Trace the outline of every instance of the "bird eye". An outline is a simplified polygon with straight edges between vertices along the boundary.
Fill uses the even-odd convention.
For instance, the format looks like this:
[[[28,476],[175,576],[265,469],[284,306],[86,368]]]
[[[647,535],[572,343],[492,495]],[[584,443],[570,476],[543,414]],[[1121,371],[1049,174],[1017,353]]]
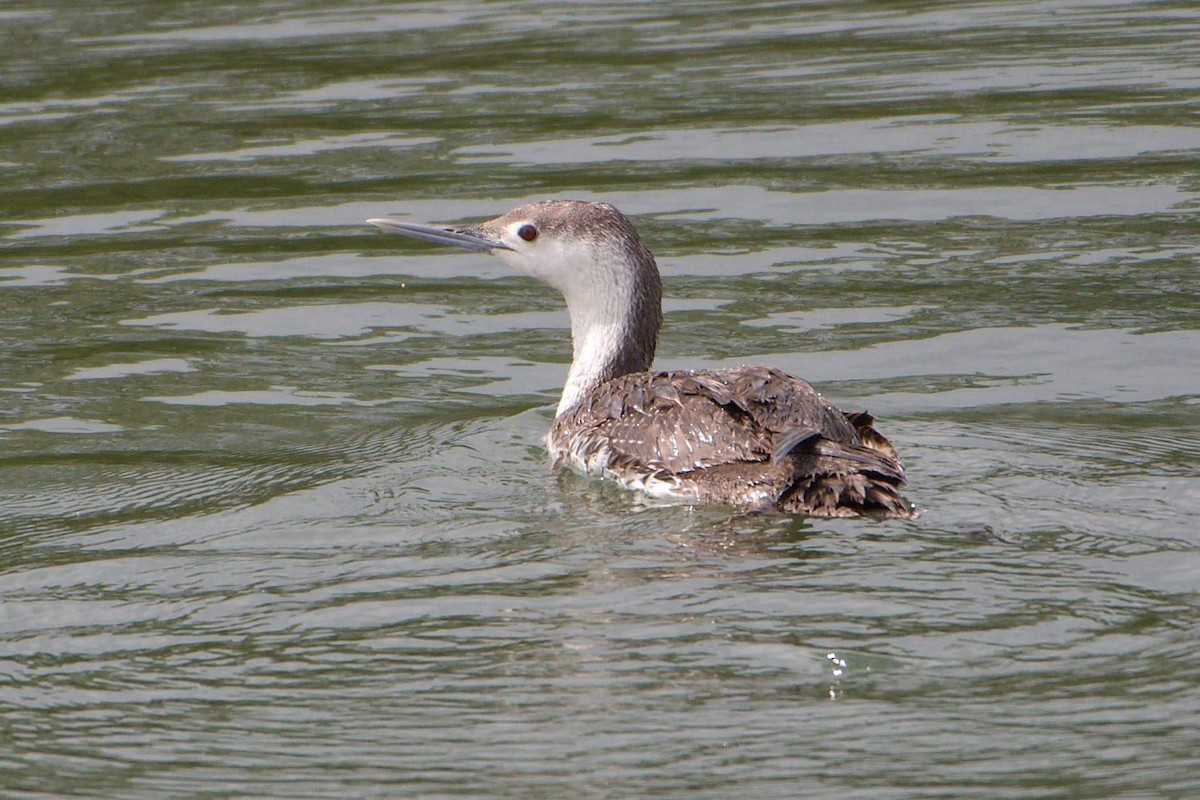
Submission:
[[[517,234],[522,240],[529,242],[533,241],[538,236],[538,231],[536,227],[530,224],[525,224],[518,229]]]

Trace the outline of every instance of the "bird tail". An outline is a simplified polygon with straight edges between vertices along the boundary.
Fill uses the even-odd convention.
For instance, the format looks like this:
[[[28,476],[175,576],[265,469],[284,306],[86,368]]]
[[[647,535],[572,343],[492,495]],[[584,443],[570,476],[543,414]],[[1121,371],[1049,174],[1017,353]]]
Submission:
[[[814,516],[837,517],[866,515],[890,518],[910,518],[915,516],[914,508],[899,493],[906,480],[903,466],[890,442],[873,428],[873,418],[865,412],[845,415],[859,434],[860,444],[846,444],[815,435],[785,436],[783,440],[791,446],[784,452],[776,451],[774,461],[790,460],[793,478],[791,485],[780,497],[778,504],[785,511],[806,513]]]

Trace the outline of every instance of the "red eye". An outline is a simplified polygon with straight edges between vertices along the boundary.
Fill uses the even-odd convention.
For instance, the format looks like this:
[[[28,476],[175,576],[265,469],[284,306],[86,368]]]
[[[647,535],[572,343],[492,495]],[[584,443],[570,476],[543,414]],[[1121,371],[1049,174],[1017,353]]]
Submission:
[[[530,224],[527,224],[520,227],[516,234],[522,239],[527,242],[530,242],[537,238],[538,232],[536,227]]]

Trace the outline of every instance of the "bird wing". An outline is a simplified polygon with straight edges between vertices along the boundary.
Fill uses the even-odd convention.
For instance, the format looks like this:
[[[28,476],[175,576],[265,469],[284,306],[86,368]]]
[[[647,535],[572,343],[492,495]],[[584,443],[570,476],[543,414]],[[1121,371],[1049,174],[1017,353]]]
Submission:
[[[773,368],[744,367],[735,369],[640,373],[623,375],[599,386],[573,411],[555,423],[607,448],[615,461],[678,473],[730,464],[777,460],[800,449],[822,455],[822,448],[841,454],[863,447],[855,427],[807,383]]]

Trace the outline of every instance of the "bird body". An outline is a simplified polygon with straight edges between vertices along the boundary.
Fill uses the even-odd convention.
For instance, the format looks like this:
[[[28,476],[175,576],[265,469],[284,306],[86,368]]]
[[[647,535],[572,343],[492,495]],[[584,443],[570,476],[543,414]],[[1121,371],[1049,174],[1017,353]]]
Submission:
[[[608,204],[559,200],[527,204],[475,227],[443,228],[388,219],[369,220],[382,228],[417,238],[491,253],[559,290],[566,301],[572,324],[573,360],[546,444],[554,464],[605,477],[652,495],[759,510],[774,510],[832,517],[867,515],[906,518],[914,513],[899,491],[905,480],[902,464],[889,442],[875,430],[870,415],[841,413],[806,382],[770,367],[666,371],[650,371],[661,320],[661,282],[655,261],[628,219]]]
[[[897,492],[905,477],[892,446],[875,431],[868,414],[846,415],[822,398],[808,383],[771,367],[749,366],[732,369],[628,373],[601,384],[589,393],[586,402],[578,403],[556,418],[546,440],[555,465],[567,465],[586,473],[602,475],[653,495],[758,509],[774,509],[824,516],[853,516],[868,512],[889,516],[909,516],[911,512]]]

